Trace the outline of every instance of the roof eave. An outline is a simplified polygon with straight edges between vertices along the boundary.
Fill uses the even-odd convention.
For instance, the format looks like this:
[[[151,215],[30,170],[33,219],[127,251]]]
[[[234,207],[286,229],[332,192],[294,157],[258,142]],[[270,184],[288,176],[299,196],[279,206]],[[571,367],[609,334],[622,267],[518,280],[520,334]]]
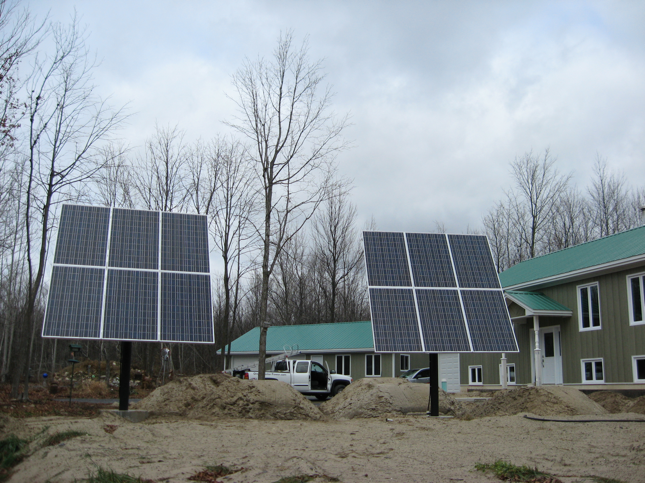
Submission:
[[[605,272],[614,271],[617,269],[628,269],[641,263],[645,263],[645,254],[641,254],[633,257],[610,262],[556,275],[504,287],[504,290],[520,290],[530,288],[540,288],[555,285],[565,281],[573,281],[577,279],[587,278],[591,275],[599,275]]]

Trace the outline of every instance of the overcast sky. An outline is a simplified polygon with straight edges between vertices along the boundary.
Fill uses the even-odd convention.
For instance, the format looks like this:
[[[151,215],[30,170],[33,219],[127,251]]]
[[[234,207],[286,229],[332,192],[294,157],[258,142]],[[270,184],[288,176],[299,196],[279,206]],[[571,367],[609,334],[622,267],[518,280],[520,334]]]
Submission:
[[[480,228],[482,218],[510,184],[509,163],[526,152],[550,149],[561,172],[572,173],[576,184],[583,189],[588,185],[597,153],[607,158],[609,168],[625,174],[633,187],[645,185],[645,2],[542,1],[538,2],[432,1],[127,1],[91,2],[42,0],[27,3],[41,19],[48,11],[52,20],[69,21],[75,9],[88,33],[88,44],[102,62],[94,76],[101,95],[111,95],[114,105],[129,104],[130,120],[119,135],[134,148],[154,132],[155,124],[180,127],[190,140],[210,138],[227,131],[222,122],[233,115],[231,76],[247,57],[270,56],[281,31],[292,30],[297,43],[309,37],[311,59],[324,58],[323,68],[336,95],[332,106],[338,114],[350,113],[352,125],[345,133],[354,146],[337,158],[341,175],[354,179],[353,201],[357,206],[360,225],[373,217],[379,230],[434,232],[439,221],[452,233]]]

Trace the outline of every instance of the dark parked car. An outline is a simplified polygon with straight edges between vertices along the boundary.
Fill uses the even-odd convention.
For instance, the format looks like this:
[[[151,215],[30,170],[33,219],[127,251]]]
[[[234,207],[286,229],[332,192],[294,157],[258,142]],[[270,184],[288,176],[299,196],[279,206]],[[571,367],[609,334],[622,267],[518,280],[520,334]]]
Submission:
[[[429,368],[423,368],[419,369],[411,369],[402,374],[400,377],[404,378],[408,380],[408,382],[417,383],[425,383],[429,384],[430,378]]]

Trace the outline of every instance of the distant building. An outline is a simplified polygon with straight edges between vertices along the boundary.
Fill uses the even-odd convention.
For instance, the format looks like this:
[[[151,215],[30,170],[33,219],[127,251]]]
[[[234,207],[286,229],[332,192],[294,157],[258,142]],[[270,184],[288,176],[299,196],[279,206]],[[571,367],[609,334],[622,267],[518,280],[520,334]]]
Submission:
[[[294,350],[300,352],[292,359],[304,359],[317,361],[340,374],[350,375],[354,380],[366,377],[398,377],[404,372],[410,369],[427,367],[429,359],[427,354],[375,354],[371,321],[277,326],[269,327],[267,334],[267,356],[279,355],[288,350]],[[258,363],[260,328],[254,328],[231,343],[232,368]],[[439,358],[440,381],[444,378],[449,392],[459,392],[459,354],[442,354]]]

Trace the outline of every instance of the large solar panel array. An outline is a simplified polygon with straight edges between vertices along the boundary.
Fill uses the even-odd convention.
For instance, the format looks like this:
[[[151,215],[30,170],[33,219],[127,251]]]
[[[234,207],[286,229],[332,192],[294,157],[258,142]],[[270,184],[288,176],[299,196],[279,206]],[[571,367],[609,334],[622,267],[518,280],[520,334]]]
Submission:
[[[518,347],[486,236],[473,235],[455,235],[365,231],[363,235],[375,350],[381,352],[518,352]]]
[[[73,205],[63,205],[42,336],[64,338],[213,343],[214,339],[212,317],[207,218],[202,215],[184,214]]]

